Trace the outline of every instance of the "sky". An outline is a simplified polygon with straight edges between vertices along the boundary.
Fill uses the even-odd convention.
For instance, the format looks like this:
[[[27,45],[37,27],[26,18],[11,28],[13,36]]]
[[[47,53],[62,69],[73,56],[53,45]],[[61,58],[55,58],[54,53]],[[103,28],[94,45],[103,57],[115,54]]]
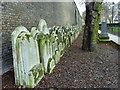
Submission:
[[[79,3],[84,1],[82,0],[74,0],[77,6],[81,16],[83,11],[84,12],[86,9],[85,8],[85,4],[81,4]],[[119,2],[120,0],[104,0],[104,2],[114,2],[115,4]],[[89,1],[90,1],[91,0],[89,0]]]

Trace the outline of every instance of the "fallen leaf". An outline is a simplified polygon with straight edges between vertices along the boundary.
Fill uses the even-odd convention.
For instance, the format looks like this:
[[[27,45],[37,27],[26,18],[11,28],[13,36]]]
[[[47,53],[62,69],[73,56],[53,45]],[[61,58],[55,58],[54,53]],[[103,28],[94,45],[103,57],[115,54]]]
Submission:
[[[59,74],[59,79],[61,76],[61,74]]]

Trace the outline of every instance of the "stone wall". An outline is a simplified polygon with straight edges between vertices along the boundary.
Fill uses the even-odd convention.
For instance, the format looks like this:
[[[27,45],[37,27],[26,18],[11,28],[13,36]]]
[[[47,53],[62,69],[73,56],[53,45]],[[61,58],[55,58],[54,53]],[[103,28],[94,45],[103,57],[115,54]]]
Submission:
[[[10,2],[8,3],[4,2],[2,3],[1,3],[2,15],[2,49],[0,48],[2,51],[2,55],[1,53],[0,57],[2,57],[2,60],[0,60],[0,63],[2,63],[2,69],[1,68],[0,71],[2,70],[2,72],[1,74],[6,72],[11,68],[13,67],[12,55],[11,38],[11,33],[16,27],[21,25],[26,27],[29,31],[33,26],[37,26],[38,23],[40,19],[45,19],[49,27],[56,25],[75,25],[75,9],[76,7],[74,3],[72,2],[63,2],[65,3],[59,2],[17,2],[19,3],[13,2],[15,3]],[[80,17],[77,11],[78,16],[76,17],[79,19]],[[79,21],[79,20],[76,21],[80,22]]]

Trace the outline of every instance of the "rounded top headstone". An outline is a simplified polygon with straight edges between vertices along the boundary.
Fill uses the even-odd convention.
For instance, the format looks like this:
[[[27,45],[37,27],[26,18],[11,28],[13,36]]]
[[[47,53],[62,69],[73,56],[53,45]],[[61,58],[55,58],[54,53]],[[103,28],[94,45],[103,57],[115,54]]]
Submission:
[[[49,29],[47,28],[47,24],[45,20],[43,19],[42,18],[39,22],[38,26],[38,30],[43,33],[45,34],[49,34]]]

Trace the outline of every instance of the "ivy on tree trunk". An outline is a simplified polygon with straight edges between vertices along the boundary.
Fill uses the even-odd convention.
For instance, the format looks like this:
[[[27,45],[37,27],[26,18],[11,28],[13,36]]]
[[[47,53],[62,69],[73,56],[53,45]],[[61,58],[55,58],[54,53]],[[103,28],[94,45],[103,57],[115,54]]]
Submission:
[[[99,24],[100,20],[101,6],[102,2],[97,2],[95,5],[95,18],[94,22],[93,35],[93,44],[97,44],[98,42],[98,36]]]
[[[96,43],[97,43],[98,34],[99,24],[100,18],[101,6],[101,2],[87,2],[85,3],[86,5],[86,14],[85,25],[83,39],[82,50],[89,51],[93,51]]]

